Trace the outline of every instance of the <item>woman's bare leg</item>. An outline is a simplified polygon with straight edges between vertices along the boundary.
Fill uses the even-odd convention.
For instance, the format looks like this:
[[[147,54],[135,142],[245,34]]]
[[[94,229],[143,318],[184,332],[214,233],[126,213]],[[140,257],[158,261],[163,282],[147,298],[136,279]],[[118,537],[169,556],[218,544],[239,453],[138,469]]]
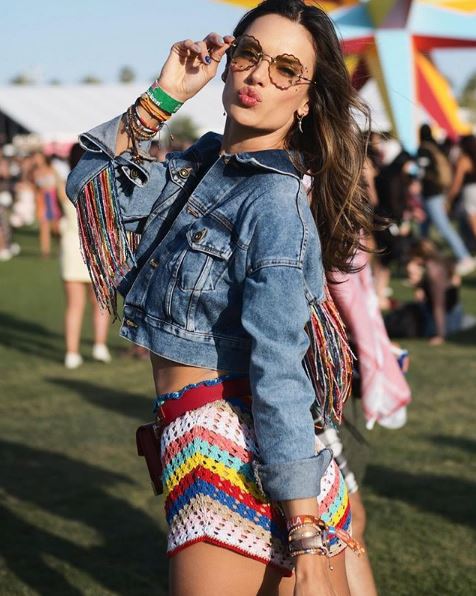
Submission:
[[[65,329],[66,351],[69,353],[79,353],[80,337],[85,304],[85,290],[83,282],[65,281],[64,285],[66,297],[65,324]]]
[[[345,563],[351,596],[377,596],[377,591],[367,551],[359,557],[349,549],[346,549],[345,559]],[[352,536],[366,549],[364,538],[366,519],[366,514],[359,491],[349,495],[350,503],[352,514]]]
[[[50,225],[48,221],[39,221],[39,233],[40,249],[42,257],[49,257],[51,249],[51,244]]]
[[[206,543],[201,542],[189,546],[170,559],[169,575],[171,596],[293,596],[295,581],[295,577],[283,577],[277,569],[236,553],[230,550]],[[331,580],[336,596],[350,596],[347,584],[344,551],[330,560],[333,570],[329,572]]]
[[[101,308],[97,300],[92,287],[92,284],[88,284],[88,291],[93,310],[94,344],[105,345],[107,340],[110,318],[109,312],[106,310]]]

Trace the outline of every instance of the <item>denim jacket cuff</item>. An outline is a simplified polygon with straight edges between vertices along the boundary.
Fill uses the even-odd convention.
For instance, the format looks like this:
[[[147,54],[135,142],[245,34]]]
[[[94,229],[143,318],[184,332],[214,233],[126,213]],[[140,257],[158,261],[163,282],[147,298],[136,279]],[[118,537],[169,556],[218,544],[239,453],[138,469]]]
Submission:
[[[89,152],[96,153],[103,153],[117,164],[130,181],[139,187],[143,186],[148,182],[150,175],[150,166],[152,162],[144,160],[139,164],[133,160],[130,152],[126,151],[119,155],[115,156],[115,148],[118,131],[121,124],[122,114],[86,132],[79,135],[79,142],[83,149]],[[139,149],[142,154],[149,154],[151,141],[141,141],[139,144]]]
[[[333,457],[331,449],[323,449],[313,457],[289,462],[269,464],[260,464],[253,461],[253,468],[258,485],[262,492],[272,500],[277,501],[316,497],[320,494],[320,483],[325,472]]]

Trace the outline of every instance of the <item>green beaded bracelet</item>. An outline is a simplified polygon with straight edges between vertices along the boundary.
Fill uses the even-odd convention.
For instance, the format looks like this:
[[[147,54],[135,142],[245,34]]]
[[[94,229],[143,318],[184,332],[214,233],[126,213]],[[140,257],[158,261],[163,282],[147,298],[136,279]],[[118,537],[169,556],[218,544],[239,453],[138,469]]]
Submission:
[[[169,95],[163,90],[159,87],[157,81],[147,90],[148,95],[153,99],[157,106],[161,108],[164,111],[170,114],[175,114],[184,103],[173,98]]]

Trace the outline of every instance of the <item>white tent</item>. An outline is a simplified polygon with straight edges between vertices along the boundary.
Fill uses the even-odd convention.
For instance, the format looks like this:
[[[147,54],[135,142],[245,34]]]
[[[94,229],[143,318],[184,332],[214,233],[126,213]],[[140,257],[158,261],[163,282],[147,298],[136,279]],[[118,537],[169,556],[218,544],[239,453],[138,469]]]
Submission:
[[[147,87],[147,83],[135,84],[56,86],[8,86],[0,87],[0,112],[39,138],[42,143],[59,142],[73,142],[78,134],[123,112]],[[210,84],[182,107],[180,114],[191,116],[202,132],[209,130],[221,131],[224,123],[223,110],[221,103],[221,84]]]

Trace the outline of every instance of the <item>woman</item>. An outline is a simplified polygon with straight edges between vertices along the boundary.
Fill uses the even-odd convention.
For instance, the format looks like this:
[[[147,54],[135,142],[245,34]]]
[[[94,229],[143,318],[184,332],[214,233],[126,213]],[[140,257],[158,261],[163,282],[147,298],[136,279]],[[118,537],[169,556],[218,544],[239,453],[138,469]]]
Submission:
[[[467,216],[473,236],[476,237],[476,138],[473,134],[462,138],[460,144],[462,152],[456,164],[456,169],[453,183],[447,194],[448,203],[452,203],[460,191],[462,191],[463,207]]]
[[[125,114],[81,136],[87,154],[68,178],[67,194],[77,206],[83,244],[99,296],[114,309],[114,288],[125,294],[123,337],[150,349],[156,392],[156,411],[162,425],[161,445],[166,513],[169,526],[170,583],[172,595],[265,594],[348,594],[343,553],[350,523],[345,485],[330,455],[315,438],[313,416],[328,419],[333,411],[340,419],[343,396],[348,393],[350,360],[336,312],[325,298],[325,269],[349,270],[348,261],[359,244],[360,229],[368,229],[361,183],[363,148],[353,114],[360,105],[351,86],[332,23],[324,12],[296,0],[289,2],[269,0],[245,15],[231,36],[208,35],[202,42],[176,42],[158,80]],[[182,103],[197,93],[213,76],[226,53],[223,100],[227,118],[223,137],[208,133],[186,152],[169,155],[165,165],[148,159],[146,141]],[[311,206],[301,180],[305,172],[313,177]],[[319,516],[338,527],[326,534]],[[124,230],[142,236],[136,249],[136,237],[128,242]],[[329,566],[322,552],[332,555],[332,572]],[[316,407],[315,386],[321,399]]]
[[[101,308],[93,291],[88,270],[82,259],[80,250],[76,212],[73,205],[68,201],[61,187],[59,194],[64,214],[61,224],[60,259],[61,271],[66,299],[65,322],[65,333],[66,351],[64,363],[66,368],[75,369],[83,364],[83,359],[79,351],[82,323],[86,302],[86,295],[88,293],[93,309],[94,343],[92,353],[93,360],[106,363],[111,362],[111,356],[106,344],[110,318],[108,312]],[[77,164],[83,152],[79,144],[74,144],[70,152],[69,161],[70,170]]]
[[[39,225],[39,234],[41,255],[46,258],[50,256],[51,248],[51,234],[59,236],[59,221],[61,217],[61,212],[58,199],[58,187],[60,183],[58,176],[51,164],[49,158],[40,152],[36,152],[33,157],[34,168],[33,173],[33,180],[37,190],[36,194],[37,212],[37,217]]]
[[[436,246],[429,240],[422,240],[415,243],[411,248],[407,268],[409,278],[416,291],[416,297],[420,308],[422,323],[423,335],[429,338],[430,345],[437,346],[445,342],[446,335],[461,330],[463,319],[463,311],[459,296],[459,290],[461,283],[461,279],[455,272],[454,262],[440,254]]]
[[[445,195],[452,182],[452,171],[448,160],[440,149],[433,136],[429,125],[423,124],[420,128],[420,146],[418,152],[418,164],[423,172],[422,183],[422,194],[424,206],[427,215],[427,219],[421,227],[423,236],[427,238],[430,224],[434,225],[450,247],[457,261],[456,268],[458,274],[463,276],[472,273],[476,268],[476,264],[461,237],[453,227],[447,213],[445,202]]]
[[[388,313],[385,318],[385,323],[389,336],[393,338],[412,337],[428,337],[430,346],[438,346],[443,344],[447,335],[464,329],[470,322],[465,320],[459,294],[461,279],[455,272],[456,267],[453,261],[441,255],[434,243],[426,239],[414,242],[409,252],[407,264],[407,273],[409,281],[414,288],[416,301],[407,303]]]
[[[406,152],[402,151],[393,161],[382,169],[376,178],[375,183],[377,191],[378,201],[375,212],[378,217],[393,223],[389,226],[374,232],[376,244],[381,253],[374,258],[374,270],[375,282],[380,308],[386,311],[390,306],[389,294],[391,272],[390,267],[392,263],[400,263],[410,238],[411,228],[408,220],[409,216],[410,198],[415,192],[420,190],[420,186],[416,178],[411,156]]]

